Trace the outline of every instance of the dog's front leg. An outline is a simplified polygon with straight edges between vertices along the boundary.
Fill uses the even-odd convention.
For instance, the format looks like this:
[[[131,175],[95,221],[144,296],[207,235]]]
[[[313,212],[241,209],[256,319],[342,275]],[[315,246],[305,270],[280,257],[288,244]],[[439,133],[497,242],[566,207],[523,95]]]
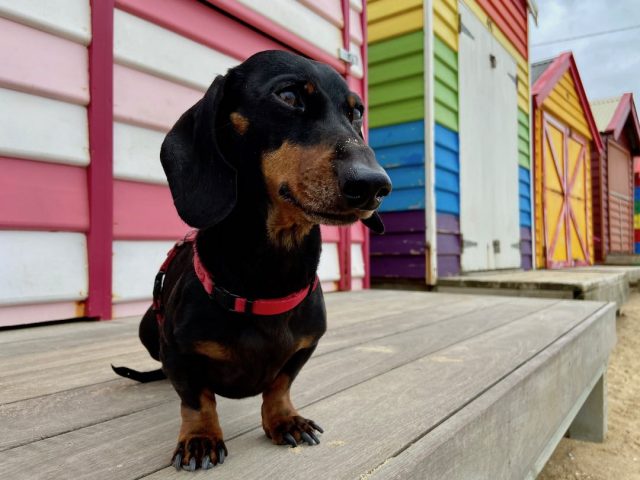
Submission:
[[[268,388],[263,393],[262,416],[262,423],[266,436],[271,439],[273,443],[279,445],[288,444],[294,447],[303,441],[310,445],[321,443],[313,431],[324,432],[321,428],[312,421],[299,415],[290,398],[290,387],[298,372],[311,355],[316,347],[299,350],[289,361]]]
[[[187,401],[183,397],[181,405],[181,412],[182,422],[178,438],[178,443],[174,454],[172,463],[178,471],[182,468],[193,471],[197,468],[208,469],[219,463],[222,464],[228,453],[223,440],[223,435],[217,415],[215,394],[205,389],[199,396],[197,400]]]

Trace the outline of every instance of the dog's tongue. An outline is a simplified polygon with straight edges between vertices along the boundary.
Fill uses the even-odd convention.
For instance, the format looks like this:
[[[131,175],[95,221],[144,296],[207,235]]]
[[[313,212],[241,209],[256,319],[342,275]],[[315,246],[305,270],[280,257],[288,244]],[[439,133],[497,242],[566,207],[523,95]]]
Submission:
[[[366,226],[372,231],[377,234],[383,234],[385,230],[384,225],[377,211],[375,211],[372,216],[366,219],[361,220],[364,225]]]

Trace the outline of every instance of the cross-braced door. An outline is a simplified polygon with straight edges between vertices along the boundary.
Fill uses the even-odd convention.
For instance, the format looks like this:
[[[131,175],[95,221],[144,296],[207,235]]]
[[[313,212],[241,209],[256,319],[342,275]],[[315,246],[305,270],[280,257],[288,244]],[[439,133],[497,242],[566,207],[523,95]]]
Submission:
[[[587,142],[581,137],[571,132],[569,128],[547,114],[543,114],[542,164],[543,190],[543,210],[546,251],[546,268],[554,268],[579,265],[587,265],[591,263],[589,240],[590,225],[588,199],[589,177],[589,150]]]

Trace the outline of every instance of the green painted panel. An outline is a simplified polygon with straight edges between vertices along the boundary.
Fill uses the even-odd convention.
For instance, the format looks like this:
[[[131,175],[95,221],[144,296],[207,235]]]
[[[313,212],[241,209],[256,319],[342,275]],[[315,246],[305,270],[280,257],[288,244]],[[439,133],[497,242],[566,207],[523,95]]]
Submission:
[[[369,121],[369,127],[372,128],[418,120],[424,118],[424,105],[423,98],[416,98],[385,105],[370,108]]]
[[[457,53],[438,38],[434,37],[434,94],[435,105],[434,112],[435,122],[457,132],[459,128],[458,123],[458,112],[459,108],[458,93],[458,64]]]
[[[451,110],[457,112],[458,108],[459,101],[457,92],[453,90],[448,86],[437,80],[434,83],[434,89],[435,97],[436,101],[448,106]]]
[[[440,124],[456,132],[460,131],[459,130],[458,119],[458,115],[457,111],[453,111],[447,106],[440,103],[436,100],[434,107],[434,114],[436,123]]]
[[[380,64],[371,66],[369,70],[369,85],[373,85],[403,78],[423,73],[424,65],[423,54],[421,52],[402,57]]]
[[[368,56],[369,68],[375,64],[400,57],[415,53],[422,53],[424,46],[422,30],[416,32],[380,42],[368,45]]]
[[[436,59],[440,59],[443,63],[447,65],[452,69],[457,72],[458,68],[458,58],[457,53],[448,46],[441,40],[436,36],[434,39],[434,56]]]
[[[530,168],[530,136],[531,134],[529,126],[529,117],[527,113],[520,109],[518,109],[518,136],[519,164],[526,168]]]
[[[372,107],[412,98],[419,98],[424,96],[424,82],[423,75],[418,75],[390,82],[370,86],[369,91],[369,105]]]

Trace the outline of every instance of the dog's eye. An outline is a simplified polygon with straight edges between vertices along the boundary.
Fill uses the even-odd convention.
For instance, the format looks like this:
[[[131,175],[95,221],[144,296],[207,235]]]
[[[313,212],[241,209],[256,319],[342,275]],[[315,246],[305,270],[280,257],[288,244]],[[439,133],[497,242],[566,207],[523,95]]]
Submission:
[[[355,121],[361,120],[362,118],[362,112],[360,109],[356,108],[354,108],[352,112],[352,122]]]
[[[289,105],[293,107],[301,107],[301,104],[297,94],[292,90],[286,89],[277,93],[280,100]]]

